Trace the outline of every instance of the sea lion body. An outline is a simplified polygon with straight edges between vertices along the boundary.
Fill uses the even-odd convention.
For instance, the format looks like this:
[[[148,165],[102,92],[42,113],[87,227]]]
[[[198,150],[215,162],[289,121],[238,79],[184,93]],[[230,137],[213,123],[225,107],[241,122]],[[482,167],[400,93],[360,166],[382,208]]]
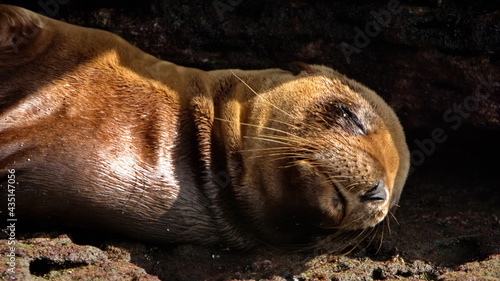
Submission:
[[[276,244],[302,243],[318,233],[369,228],[380,222],[398,201],[408,170],[408,153],[402,129],[393,111],[372,91],[328,68],[320,66],[307,66],[297,75],[281,69],[251,71],[235,70],[204,71],[180,66],[148,55],[117,36],[104,31],[80,27],[53,20],[17,7],[0,4],[0,160],[1,196],[5,199],[8,171],[16,170],[16,215],[24,221],[31,219],[58,224],[100,228],[155,242],[225,243],[240,248],[252,246],[260,241]]]

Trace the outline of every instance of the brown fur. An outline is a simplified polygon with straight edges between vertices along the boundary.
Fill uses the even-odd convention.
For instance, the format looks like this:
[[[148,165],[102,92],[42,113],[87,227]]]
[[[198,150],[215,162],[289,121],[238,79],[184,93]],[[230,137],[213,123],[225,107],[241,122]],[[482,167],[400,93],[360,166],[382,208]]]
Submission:
[[[297,75],[278,69],[252,71],[232,70],[204,71],[179,66],[151,57],[112,33],[62,23],[13,6],[0,5],[0,177],[6,182],[7,169],[16,169],[17,189],[17,210],[20,217],[67,225],[98,227],[157,242],[225,243],[240,248],[255,245],[258,241],[284,245],[307,242],[312,237],[340,231],[370,228],[380,222],[398,201],[408,170],[408,151],[401,126],[393,111],[371,90],[326,67],[297,64],[301,71]],[[382,180],[389,197],[382,202],[361,202],[360,198],[367,194],[377,180]],[[7,191],[2,184],[2,195]]]

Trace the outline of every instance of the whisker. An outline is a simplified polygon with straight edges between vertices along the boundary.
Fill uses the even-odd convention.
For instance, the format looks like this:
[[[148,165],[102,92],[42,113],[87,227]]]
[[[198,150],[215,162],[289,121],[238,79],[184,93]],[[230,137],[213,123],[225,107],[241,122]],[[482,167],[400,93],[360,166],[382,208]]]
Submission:
[[[264,137],[250,136],[243,136],[243,138],[251,139],[255,139],[271,142],[287,145],[289,144],[283,141],[279,141],[274,139],[269,139]]]
[[[266,156],[270,157],[270,159],[275,156],[286,156],[290,157],[293,156],[295,157],[300,156],[300,155],[293,152],[284,152],[280,153],[274,153],[262,155],[255,155],[258,156]],[[275,158],[272,160],[277,160],[280,158]]]
[[[381,227],[381,233],[379,243],[379,245],[375,253],[376,254],[378,254],[381,248],[382,248],[384,235],[384,227]]]
[[[290,145],[293,144],[301,144],[303,140],[302,138],[288,137],[281,136],[277,135],[268,135],[260,134],[262,135],[254,136],[245,136],[243,137],[252,138],[259,137],[263,137],[271,139],[276,139],[286,141],[291,141]]]
[[[346,180],[352,179],[352,177],[343,175],[332,175],[334,176],[329,176],[329,179],[327,180],[322,181],[322,183],[329,184],[341,184],[344,189],[344,185],[342,182],[348,181]],[[343,181],[341,182],[338,181]]]
[[[349,254],[350,253],[358,247],[368,236],[371,232],[366,232],[366,229],[363,229],[359,235],[351,241],[353,242],[357,240],[358,242],[345,254]]]
[[[398,220],[394,214],[391,210],[388,210],[388,211],[391,216],[395,221],[397,224],[397,225],[401,225],[400,224]]]
[[[280,133],[291,136],[299,138],[303,138],[299,136],[294,134],[293,133],[278,129],[270,127],[259,125],[251,124],[242,122],[242,123],[239,124],[250,127],[261,128],[265,130],[267,130]]]
[[[383,220],[387,222],[386,223],[389,235],[393,233],[392,232],[390,225],[390,218],[387,217],[387,218]]]
[[[329,182],[336,182],[337,177],[338,178],[342,178],[343,177],[347,179],[352,179],[357,177],[361,174],[352,174],[348,175],[338,175],[328,176],[333,179]],[[350,187],[354,184],[352,184],[347,187]],[[327,165],[326,167],[328,167]]]
[[[298,136],[290,132],[270,127],[259,125],[249,123],[241,122],[239,123],[244,126],[260,128],[273,131],[276,132],[282,133],[284,134],[293,136],[301,138]],[[225,122],[231,122],[233,121],[217,117],[214,117],[215,120],[217,120]],[[283,123],[290,126],[292,125],[284,122],[279,122],[282,123]],[[278,121],[277,119],[276,121]]]
[[[309,108],[305,109],[312,115],[316,117],[319,117],[322,122],[328,127],[330,127],[331,126],[331,122],[329,122],[325,119],[324,118],[321,114],[319,114],[315,111]]]
[[[369,242],[365,249],[370,245],[371,245],[371,244],[375,238],[378,231],[378,227],[379,229],[378,224],[375,229],[372,229],[371,233],[375,234],[373,235],[372,236],[372,237]]]
[[[272,118],[271,118],[267,119],[267,120],[278,123],[291,127],[293,129],[300,129],[300,127],[294,124],[286,122],[285,121]]]
[[[251,87],[241,78],[232,70],[230,70],[233,75],[242,83],[249,89],[250,89],[252,93],[253,93],[258,97],[259,97],[263,98],[263,101],[281,112],[286,115],[293,118],[293,116],[289,113],[285,111],[271,103],[266,100],[260,95]]]
[[[238,152],[253,152],[264,151],[281,150],[291,150],[291,147],[285,146],[282,146],[278,147],[267,147],[263,148],[247,149],[238,150]]]

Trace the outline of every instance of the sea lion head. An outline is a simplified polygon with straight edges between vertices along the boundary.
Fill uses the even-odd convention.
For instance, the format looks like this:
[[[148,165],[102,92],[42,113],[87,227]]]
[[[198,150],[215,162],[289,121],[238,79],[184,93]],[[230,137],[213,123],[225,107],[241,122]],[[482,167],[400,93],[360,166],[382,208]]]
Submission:
[[[272,88],[256,97],[247,127],[243,134],[243,160],[246,173],[242,184],[249,188],[239,194],[242,201],[251,199],[246,205],[246,211],[254,220],[257,230],[263,233],[262,238],[277,243],[289,243],[304,242],[312,236],[371,228],[383,220],[391,209],[397,205],[409,168],[409,154],[402,128],[393,110],[373,91],[327,67],[309,65],[306,70],[290,79],[286,79]]]

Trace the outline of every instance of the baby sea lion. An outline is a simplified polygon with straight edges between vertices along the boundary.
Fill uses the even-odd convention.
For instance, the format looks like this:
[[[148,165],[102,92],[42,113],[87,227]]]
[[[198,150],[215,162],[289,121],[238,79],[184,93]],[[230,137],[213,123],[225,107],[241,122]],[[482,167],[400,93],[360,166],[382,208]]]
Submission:
[[[398,202],[409,169],[409,154],[402,128],[395,114],[383,100],[371,90],[325,66],[297,64],[299,71],[295,74],[282,69],[205,71],[179,66],[148,55],[117,36],[108,32],[63,23],[14,6],[0,5],[0,172],[2,201],[7,197],[7,176],[15,171],[16,215],[20,222],[34,221],[52,224],[100,229],[159,243],[223,243],[236,248],[246,248],[261,243],[276,245],[303,245],[315,237],[333,235],[347,231],[371,228],[380,222]]]

